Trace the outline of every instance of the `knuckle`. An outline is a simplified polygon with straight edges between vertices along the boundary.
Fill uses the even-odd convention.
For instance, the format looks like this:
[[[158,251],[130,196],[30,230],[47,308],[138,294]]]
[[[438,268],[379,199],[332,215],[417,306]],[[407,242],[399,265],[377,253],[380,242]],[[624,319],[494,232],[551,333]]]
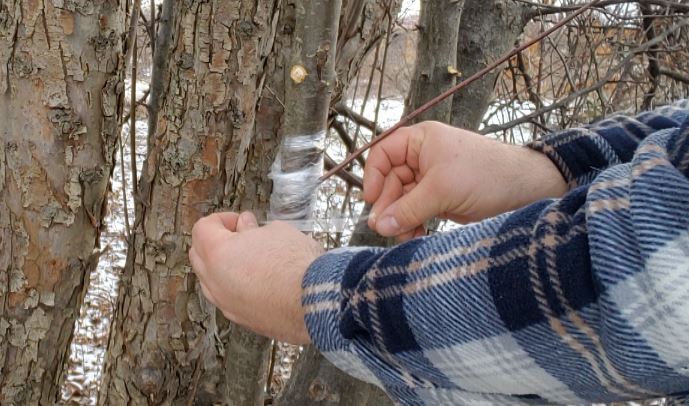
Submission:
[[[398,219],[403,223],[403,227],[405,228],[418,225],[422,222],[417,212],[412,205],[408,204],[403,204],[398,207],[397,212]]]
[[[193,225],[192,230],[192,239],[199,239],[203,233],[208,223],[208,219],[205,217],[200,219]]]

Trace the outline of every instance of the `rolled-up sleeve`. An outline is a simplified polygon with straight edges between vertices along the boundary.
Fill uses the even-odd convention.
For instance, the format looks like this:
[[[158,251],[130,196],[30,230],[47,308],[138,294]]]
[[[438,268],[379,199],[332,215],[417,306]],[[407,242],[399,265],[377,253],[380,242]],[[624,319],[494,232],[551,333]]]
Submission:
[[[409,405],[588,403],[650,398],[689,392],[689,214],[689,127],[673,109],[675,124],[644,137],[626,163],[610,165],[588,184],[573,188],[563,199],[541,201],[528,207],[448,232],[420,238],[393,248],[349,248],[329,252],[312,263],[304,279],[303,301],[307,323],[314,345],[334,364],[350,374],[383,387],[397,403]],[[624,154],[615,152],[621,163]]]
[[[629,162],[640,143],[648,136],[659,131],[678,127],[684,119],[689,108],[689,100],[682,100],[675,103],[633,116],[617,114],[594,123],[590,125],[554,133],[528,145],[531,148],[546,154],[558,168],[571,188],[589,185],[601,171],[615,165]]]

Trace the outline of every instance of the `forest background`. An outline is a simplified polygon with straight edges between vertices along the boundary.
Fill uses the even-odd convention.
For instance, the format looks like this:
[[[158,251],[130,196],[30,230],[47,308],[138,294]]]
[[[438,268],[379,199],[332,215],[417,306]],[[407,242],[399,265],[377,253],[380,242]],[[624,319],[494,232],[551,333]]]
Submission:
[[[328,132],[324,154],[325,168],[330,168],[404,115],[549,28],[586,3],[579,0],[334,0],[50,0],[0,1],[0,404],[84,404],[379,405],[392,404],[380,390],[341,374],[311,348],[300,348],[270,341],[233,325],[203,299],[186,257],[192,224],[201,216],[219,210],[252,210],[265,220],[272,189],[269,171],[282,141],[309,127],[309,112],[322,113]],[[543,41],[533,45],[422,117],[475,130],[508,143],[525,144],[555,130],[590,122],[615,111],[633,113],[672,102],[689,95],[689,0],[604,0],[592,11],[586,12]],[[366,213],[361,191],[364,156],[318,189],[314,235],[329,249],[345,245],[387,245],[357,220]],[[304,66],[309,74],[302,84],[291,79],[295,65]],[[457,225],[438,222],[432,232]]]

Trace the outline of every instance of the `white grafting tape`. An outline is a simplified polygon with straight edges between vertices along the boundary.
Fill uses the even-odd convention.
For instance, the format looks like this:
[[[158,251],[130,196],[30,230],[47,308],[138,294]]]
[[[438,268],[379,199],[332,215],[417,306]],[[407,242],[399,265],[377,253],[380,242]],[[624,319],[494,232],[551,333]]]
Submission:
[[[269,220],[299,220],[307,218],[313,211],[316,199],[316,192],[319,185],[319,179],[323,172],[323,153],[326,133],[324,131],[311,135],[302,135],[285,137],[275,160],[271,168],[270,177],[273,181],[273,190],[270,200]]]

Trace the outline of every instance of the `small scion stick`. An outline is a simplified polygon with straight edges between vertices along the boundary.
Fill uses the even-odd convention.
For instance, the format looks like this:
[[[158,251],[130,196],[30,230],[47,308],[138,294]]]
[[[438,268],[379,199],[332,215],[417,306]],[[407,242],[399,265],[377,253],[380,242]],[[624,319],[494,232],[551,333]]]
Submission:
[[[549,36],[553,33],[558,30],[578,16],[602,2],[604,0],[595,0],[583,6],[550,29],[544,32],[532,40],[514,49],[472,76],[444,92],[401,119],[398,123],[378,136],[368,143],[352,153],[341,163],[334,167],[323,175],[318,181],[321,183],[328,179],[349,165],[362,154],[405,125],[443,101],[458,91],[478,80],[495,69],[514,56]]]

